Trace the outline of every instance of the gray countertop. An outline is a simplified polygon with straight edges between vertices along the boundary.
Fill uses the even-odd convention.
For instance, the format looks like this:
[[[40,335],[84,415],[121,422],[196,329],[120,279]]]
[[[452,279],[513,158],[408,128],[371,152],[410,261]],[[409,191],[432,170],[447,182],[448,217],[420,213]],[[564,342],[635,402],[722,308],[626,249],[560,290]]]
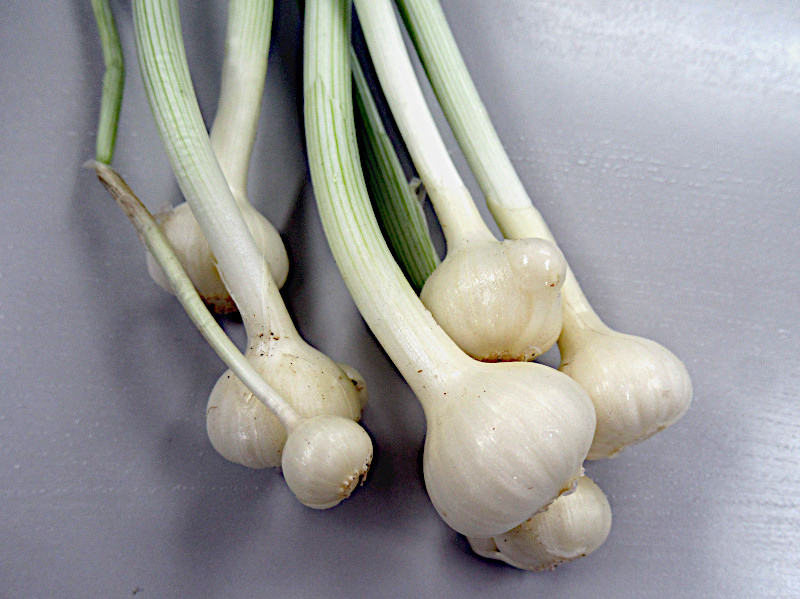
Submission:
[[[91,173],[79,167],[92,154],[103,66],[89,3],[9,0],[0,6],[0,55],[3,65],[0,99],[0,352],[0,500],[0,597],[638,597],[800,597],[800,302],[800,216],[800,13],[795,2],[665,0],[603,3],[587,0],[443,1],[472,75],[511,157],[598,313],[613,327],[660,341],[684,360],[694,380],[694,405],[678,424],[614,459],[587,464],[587,471],[607,493],[615,518],[609,539],[597,553],[549,573],[526,573],[472,556],[466,541],[443,525],[427,499],[418,466],[425,429],[421,408],[360,319],[327,248],[306,174],[299,113],[300,27],[295,1],[278,2],[263,118],[253,161],[250,196],[282,232],[293,266],[283,294],[304,338],[333,357],[354,364],[367,379],[371,400],[363,420],[377,447],[371,477],[348,501],[327,513],[306,509],[294,499],[277,471],[250,471],[219,458],[205,436],[206,395],[223,368],[172,298],[151,283],[133,230]],[[136,65],[129,2],[114,2],[129,64],[115,165],[154,211],[181,199],[151,119]],[[182,3],[185,36],[201,106],[208,120],[214,114],[224,31],[225,2],[203,0]],[[444,134],[475,197],[481,197],[448,130]],[[240,324],[225,322],[234,339],[244,341]]]

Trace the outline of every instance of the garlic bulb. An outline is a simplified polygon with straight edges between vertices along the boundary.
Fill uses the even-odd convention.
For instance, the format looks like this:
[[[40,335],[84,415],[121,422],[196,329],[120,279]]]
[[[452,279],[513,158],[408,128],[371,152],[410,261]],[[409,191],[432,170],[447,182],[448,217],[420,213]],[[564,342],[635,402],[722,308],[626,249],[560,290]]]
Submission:
[[[515,527],[569,488],[582,471],[582,461],[589,447],[595,424],[594,412],[584,391],[571,379],[544,365],[514,362],[499,364],[488,364],[473,361],[471,366],[450,377],[446,392],[417,393],[425,409],[428,426],[423,461],[424,476],[428,493],[436,510],[451,528],[467,536],[486,537],[503,533]]]
[[[550,242],[540,239],[498,241],[493,240],[462,244],[450,252],[424,284],[420,298],[449,336],[470,356],[483,361],[527,361],[538,357],[554,345],[561,331],[562,319],[560,292],[566,273],[566,263],[560,251]]]
[[[281,465],[286,483],[301,503],[315,509],[329,509],[348,497],[366,476],[373,457],[373,446],[370,438],[361,426],[346,418],[327,415],[314,417],[304,421],[290,434],[284,448]]]
[[[361,396],[351,376],[354,370],[347,373],[329,358],[306,343],[298,336],[281,336],[277,338],[264,334],[251,341],[245,356],[272,388],[289,403],[300,416],[308,418],[321,415],[336,415],[356,421],[360,419],[362,408]],[[214,448],[226,459],[253,468],[278,467],[281,463],[281,456],[287,436],[285,428],[270,410],[257,400],[246,386],[228,369],[218,380],[209,397],[206,414],[208,435]]]
[[[606,326],[592,312],[571,316],[568,327],[566,317],[564,330],[558,342],[561,354],[560,370],[578,382],[588,393],[594,405],[597,418],[597,426],[593,443],[587,458],[592,460],[612,457],[627,446],[644,440],[678,420],[688,409],[692,396],[692,384],[684,364],[672,353],[656,342],[636,336],[619,333]]]
[[[520,569],[531,570],[546,570],[555,568],[559,564],[585,556],[599,548],[606,539],[610,531],[612,520],[611,509],[605,494],[590,478],[583,476],[578,479],[575,491],[561,496],[546,508],[510,531],[490,538],[469,538],[470,545],[477,554],[487,558],[500,560]]]
[[[175,252],[204,301],[216,312],[221,314],[235,312],[237,308],[219,275],[214,257],[204,236],[188,204],[183,203],[156,218],[164,233],[174,248]],[[237,202],[248,228],[253,235],[257,246],[266,259],[276,284],[281,287],[287,278],[289,266],[287,254],[279,233],[271,223],[249,204],[245,202]],[[172,291],[166,278],[149,253],[147,259],[148,270],[154,281],[168,292]]]

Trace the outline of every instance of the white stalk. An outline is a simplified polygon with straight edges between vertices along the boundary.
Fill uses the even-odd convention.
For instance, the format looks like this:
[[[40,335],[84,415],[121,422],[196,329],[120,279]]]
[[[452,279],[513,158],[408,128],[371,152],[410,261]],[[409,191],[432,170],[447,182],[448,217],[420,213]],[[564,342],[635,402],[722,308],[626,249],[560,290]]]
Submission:
[[[503,561],[517,568],[536,571],[553,569],[560,564],[583,557],[597,550],[605,541],[609,534],[612,522],[611,508],[604,493],[590,478],[583,476],[578,479],[575,491],[561,496],[549,506],[528,520],[506,533],[489,538],[468,538],[474,552],[483,557]]]
[[[560,253],[552,244],[538,239],[498,242],[490,232],[455,168],[426,103],[404,44],[391,2],[387,0],[354,0],[375,68],[393,114],[442,226],[448,248],[447,256],[426,282],[420,297],[437,321],[461,348],[475,358],[487,361],[530,360],[547,351],[555,342],[561,329],[560,290],[565,274],[565,263]]]
[[[524,363],[488,364],[475,361],[464,354],[440,328],[407,283],[381,235],[367,195],[356,144],[349,61],[349,0],[309,0],[306,5],[304,44],[304,70],[305,126],[311,174],[324,229],[338,266],[360,312],[421,403],[428,423],[423,462],[426,487],[435,507],[446,523],[460,533],[485,537],[511,530],[571,486],[581,471],[582,456],[588,448],[594,428],[594,413],[584,392],[569,378],[546,366]]]
[[[154,116],[179,185],[210,246],[226,284],[239,309],[248,337],[247,357],[262,376],[304,417],[331,414],[358,420],[362,411],[361,381],[355,382],[341,367],[303,341],[292,323],[266,261],[256,246],[216,159],[203,123],[192,86],[182,41],[177,3],[173,0],[135,0],[134,12],[140,67]],[[224,373],[208,397],[207,426],[212,445],[227,459],[255,468],[279,466],[287,433],[280,422],[254,398],[249,389],[230,373]]]
[[[132,222],[140,238],[166,276],[176,296],[195,325],[230,370],[252,393],[261,404],[272,412],[288,434],[287,446],[282,459],[283,472],[288,485],[300,501],[310,507],[321,509],[332,507],[348,497],[357,484],[365,477],[372,459],[372,444],[367,433],[353,421],[339,416],[319,416],[304,418],[274,389],[267,383],[227,336],[208,310],[157,223],[125,182],[111,167],[99,162],[86,164],[93,167],[98,177]]]
[[[212,147],[227,182],[249,229],[259,249],[265,256],[278,287],[282,286],[288,274],[288,259],[284,245],[275,227],[249,203],[247,195],[247,178],[260,112],[267,67],[273,7],[273,0],[235,0],[230,2],[220,92],[216,116],[210,133]],[[217,313],[235,312],[236,306],[217,272],[214,256],[192,212],[185,202],[158,216],[158,220],[200,293]],[[160,286],[170,291],[168,282],[151,257],[148,257],[148,269],[152,277]]]
[[[683,363],[669,351],[652,341],[616,332],[605,325],[591,307],[571,270],[568,266],[562,291],[563,309],[563,329],[558,341],[562,361],[560,369],[579,382],[589,393],[597,413],[597,430],[589,458],[597,459],[614,455],[625,447],[643,440],[679,419],[688,409],[692,396],[691,381]],[[398,0],[398,5],[442,108],[486,198],[489,209],[504,236],[510,239],[540,237],[555,243],[553,236],[540,214],[535,208],[504,149],[469,74],[437,0]]]

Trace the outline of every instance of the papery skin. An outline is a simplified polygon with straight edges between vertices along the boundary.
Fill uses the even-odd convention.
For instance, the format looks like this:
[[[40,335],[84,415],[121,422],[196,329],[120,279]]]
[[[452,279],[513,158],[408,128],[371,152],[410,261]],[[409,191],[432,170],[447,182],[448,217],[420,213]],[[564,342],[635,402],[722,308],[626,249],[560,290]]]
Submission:
[[[324,415],[304,421],[290,434],[283,451],[282,462],[283,475],[289,487],[301,503],[313,509],[329,509],[350,496],[353,491],[366,478],[373,456],[373,446],[370,438],[363,428],[352,420],[336,416]]]
[[[337,415],[355,421],[360,419],[362,411],[362,399],[349,375],[329,358],[300,339],[283,337],[277,340],[265,335],[252,342],[245,355],[269,384],[303,417],[326,415]],[[288,434],[276,417],[230,371],[226,371],[217,382],[210,395],[206,409],[208,434],[214,448],[226,459],[253,468],[278,467],[281,463],[281,454]],[[349,374],[357,373],[353,368]]]
[[[217,313],[223,314],[235,312],[237,308],[218,272],[215,260],[208,243],[188,204],[183,202],[173,209],[157,217],[160,227],[170,242],[178,258],[204,301]],[[253,235],[259,250],[266,258],[273,278],[279,288],[283,285],[288,275],[289,265],[287,254],[279,233],[271,223],[249,204],[239,202],[239,206],[248,228]],[[147,258],[148,272],[155,282],[171,294],[170,285],[149,252]]]
[[[468,538],[474,551],[481,556],[502,561],[517,568],[536,571],[552,569],[562,563],[583,557],[597,550],[607,539],[612,523],[612,512],[605,494],[590,478],[583,476],[578,479],[575,491],[561,496],[545,509],[506,533],[489,538]]]
[[[517,362],[498,364],[474,363],[474,367],[450,378],[446,394],[439,398],[422,398],[428,423],[423,462],[424,477],[429,496],[438,513],[451,528],[467,536],[489,537],[512,529],[571,487],[572,483],[582,472],[582,464],[594,433],[595,423],[594,410],[585,392],[575,382],[551,368],[538,364]]]
[[[550,242],[540,239],[466,242],[451,250],[425,283],[420,298],[439,324],[464,352],[481,361],[528,361],[544,353],[554,345],[561,331],[562,321],[560,291],[566,275],[566,263],[560,251]]]

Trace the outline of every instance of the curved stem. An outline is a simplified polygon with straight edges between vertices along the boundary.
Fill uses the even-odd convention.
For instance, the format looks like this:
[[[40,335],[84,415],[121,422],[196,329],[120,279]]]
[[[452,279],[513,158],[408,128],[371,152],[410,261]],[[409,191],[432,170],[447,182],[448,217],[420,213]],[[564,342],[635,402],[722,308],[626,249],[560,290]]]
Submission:
[[[266,75],[270,42],[273,7],[273,0],[231,0],[229,4],[228,19],[219,99],[216,116],[210,132],[211,144],[221,168],[237,202],[247,202],[247,180],[252,152],[257,130]]]
[[[125,77],[125,71],[123,55],[114,17],[109,4],[108,0],[92,0],[92,8],[100,36],[105,68],[99,120],[96,141],[95,157],[97,161],[106,164],[111,164],[115,147],[119,116],[123,96]]]
[[[507,155],[470,76],[442,10],[437,0],[397,0],[398,6],[439,101],[458,142],[486,198],[489,209],[504,236],[510,239],[540,237],[555,243],[553,236],[541,215],[534,206]],[[589,320],[600,320],[591,308],[569,266],[566,279],[562,288],[565,328],[568,328],[567,319],[577,315]]]
[[[457,172],[426,103],[403,42],[398,23],[389,0],[355,0],[356,8],[375,68],[395,119],[436,211],[450,251],[464,240],[495,239],[479,214],[475,204]]]
[[[266,407],[272,411],[290,434],[303,419],[259,374],[228,337],[208,310],[179,261],[168,241],[150,213],[118,173],[109,166],[96,161],[86,164],[94,169],[98,177],[134,226],[140,239],[153,256],[167,278],[178,299],[192,321],[220,358],[242,382]]]
[[[297,335],[265,259],[245,223],[211,146],[193,89],[182,39],[177,0],[134,0],[133,11],[140,68],[153,115],[177,180],[183,194],[206,237],[218,264],[218,269],[239,310],[249,335],[268,329],[282,336]]]
[[[439,385],[448,374],[462,367],[464,360],[471,361],[438,326],[409,285],[392,257],[380,231],[371,207],[358,157],[353,113],[351,76],[349,58],[349,18],[351,3],[347,0],[309,0],[306,5],[304,44],[304,117],[310,169],[320,215],[329,244],[347,286],[364,319],[412,389],[421,399],[424,388]]]

